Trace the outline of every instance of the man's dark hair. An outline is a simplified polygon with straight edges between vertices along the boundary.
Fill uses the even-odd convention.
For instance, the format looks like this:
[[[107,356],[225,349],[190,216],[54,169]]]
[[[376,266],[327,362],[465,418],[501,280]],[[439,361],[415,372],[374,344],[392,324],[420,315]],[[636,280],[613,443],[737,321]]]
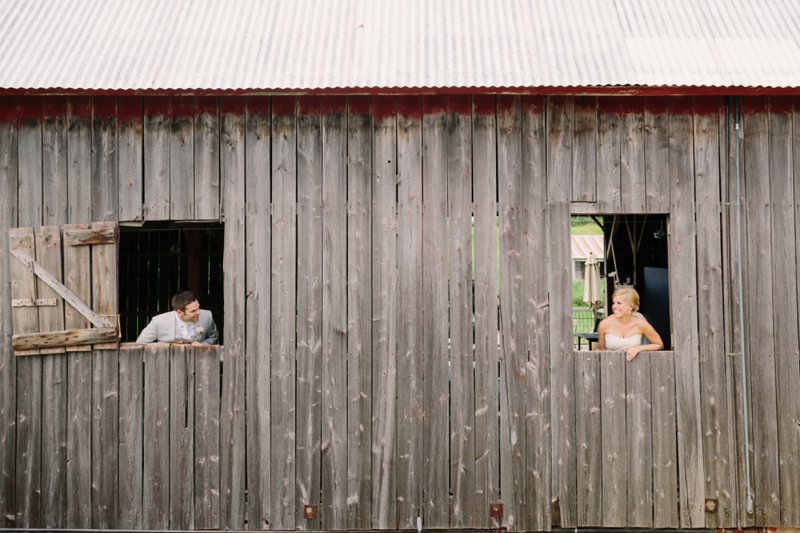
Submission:
[[[184,290],[175,294],[172,298],[171,303],[174,311],[184,311],[187,305],[197,300],[192,292],[188,290]]]

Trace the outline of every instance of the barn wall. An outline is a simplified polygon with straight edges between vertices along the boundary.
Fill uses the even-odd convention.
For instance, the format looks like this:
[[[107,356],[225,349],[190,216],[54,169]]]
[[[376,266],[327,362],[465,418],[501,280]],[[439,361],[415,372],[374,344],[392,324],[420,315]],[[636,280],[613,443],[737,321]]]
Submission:
[[[800,146],[793,131],[798,105],[792,98],[748,97],[742,101],[741,120],[720,98],[476,96],[383,97],[3,97],[0,106],[0,283],[9,293],[8,227],[107,221],[225,219],[225,337],[223,364],[214,353],[180,354],[153,348],[13,358],[9,298],[3,298],[0,320],[0,509],[9,527],[308,529],[413,528],[418,514],[426,527],[532,530],[574,526],[709,527],[799,525],[800,389],[797,262]],[[635,363],[572,352],[569,223],[570,213],[668,213],[673,353],[642,356]],[[745,426],[750,439],[755,513],[745,513]],[[320,506],[318,519],[303,518],[304,502]],[[504,502],[502,519],[489,518],[490,503]],[[717,513],[705,513],[706,498],[717,500]]]

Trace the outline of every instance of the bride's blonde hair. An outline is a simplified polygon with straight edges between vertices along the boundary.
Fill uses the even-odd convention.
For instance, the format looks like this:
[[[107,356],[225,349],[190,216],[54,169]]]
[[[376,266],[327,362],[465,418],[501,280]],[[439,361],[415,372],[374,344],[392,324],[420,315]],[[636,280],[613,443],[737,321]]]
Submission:
[[[639,307],[640,298],[638,293],[635,289],[628,287],[623,287],[625,288],[620,288],[614,291],[612,295],[612,299],[618,297],[624,301],[632,307],[632,312],[638,311]]]

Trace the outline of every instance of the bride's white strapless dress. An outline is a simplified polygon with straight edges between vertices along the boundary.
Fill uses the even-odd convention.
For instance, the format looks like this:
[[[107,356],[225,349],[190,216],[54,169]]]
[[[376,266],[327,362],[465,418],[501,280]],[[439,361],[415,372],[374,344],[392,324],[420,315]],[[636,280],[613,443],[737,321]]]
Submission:
[[[605,346],[606,350],[625,350],[631,347],[642,344],[643,334],[635,334],[628,337],[621,337],[608,333],[605,336]]]

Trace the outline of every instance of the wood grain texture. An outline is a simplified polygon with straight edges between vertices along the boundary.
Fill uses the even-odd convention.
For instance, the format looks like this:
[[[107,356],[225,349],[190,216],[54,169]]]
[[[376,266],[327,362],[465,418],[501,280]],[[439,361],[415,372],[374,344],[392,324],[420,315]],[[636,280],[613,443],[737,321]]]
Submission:
[[[779,494],[780,490],[778,451],[775,351],[773,327],[774,308],[772,300],[761,296],[773,294],[772,266],[772,248],[765,245],[772,241],[771,223],[770,180],[764,178],[770,175],[769,158],[763,156],[769,152],[768,108],[766,98],[752,97],[744,100],[744,133],[743,162],[746,218],[747,260],[745,286],[747,305],[749,374],[750,378],[753,428],[753,453],[751,467],[754,474],[755,512],[755,525],[779,524],[780,516]]]
[[[423,418],[423,382],[421,349],[421,334],[424,327],[423,316],[419,313],[423,274],[422,265],[422,97],[397,97],[397,178],[398,182],[397,225],[398,311],[397,316],[397,370],[398,390],[396,451],[397,455],[396,522],[398,528],[411,529],[416,527],[416,517],[421,514],[422,492],[422,433],[419,426]]]
[[[145,511],[143,506],[144,412],[144,377],[143,348],[137,344],[119,350],[119,476],[118,480],[119,514],[117,525],[121,528],[142,529]]]
[[[704,507],[705,478],[703,460],[700,394],[697,291],[694,279],[697,267],[696,226],[693,214],[695,202],[693,159],[694,134],[691,98],[675,98],[670,101],[669,129],[670,217],[669,223],[671,267],[669,271],[670,304],[672,309],[680,309],[672,318],[671,326],[674,349],[678,356],[675,366],[677,409],[681,525],[685,527],[701,527],[705,524]]]
[[[143,507],[146,511],[143,516],[143,527],[150,529],[169,528],[170,473],[169,432],[169,379],[170,347],[165,344],[149,344],[144,347],[144,385],[143,454],[143,491],[142,495]]]
[[[522,170],[527,177],[523,182],[523,195],[525,207],[525,246],[523,250],[523,262],[525,266],[527,321],[525,328],[529,333],[530,350],[526,370],[526,435],[525,514],[519,518],[520,529],[535,530],[547,530],[552,525],[551,508],[551,406],[549,304],[549,280],[543,250],[547,250],[547,235],[541,231],[541,222],[546,219],[547,209],[545,99],[539,95],[521,98]]]
[[[678,508],[678,451],[675,439],[663,438],[655,438],[653,444],[653,527],[658,528],[678,527],[680,523]],[[673,435],[677,432],[675,386],[675,355],[671,352],[665,352],[659,357],[651,358],[652,426],[655,435]]]
[[[296,386],[295,354],[296,340],[295,325],[297,244],[296,235],[297,178],[296,129],[296,102],[294,97],[274,97],[272,102],[273,110],[272,137],[272,263],[271,315],[272,327],[271,404],[282,408],[272,410],[272,453],[270,466],[272,473],[270,491],[272,499],[272,528],[285,529],[294,529],[297,509],[295,481],[296,463],[295,449],[296,443],[296,406],[295,402]]]
[[[169,129],[169,215],[172,220],[190,220],[194,218],[196,193],[195,186],[194,150],[195,146],[194,131],[195,97],[186,95],[172,97],[172,111]],[[201,196],[205,191],[199,191]]]
[[[118,123],[117,96],[95,96],[93,100],[92,117],[92,160],[91,175],[92,221],[108,221],[117,220],[119,208],[119,170],[117,129]]]
[[[323,100],[323,112],[322,179],[322,363],[321,448],[324,452],[321,459],[321,495],[320,522],[323,529],[347,528],[348,475],[348,410],[347,393],[348,381],[347,362],[349,333],[347,308],[348,292],[347,266],[348,242],[347,228],[348,190],[348,133],[347,102],[345,98],[328,97]]]
[[[118,516],[118,479],[119,383],[118,352],[114,350],[101,350],[95,349],[92,353],[92,425],[91,432],[92,454],[92,528],[116,528]]]
[[[323,167],[322,100],[318,97],[300,97],[298,101],[297,130],[297,346],[296,354],[297,360],[296,410],[297,428],[296,452],[297,456],[295,501],[297,502],[295,524],[298,529],[319,530],[319,520],[306,520],[303,515],[303,504],[319,505],[321,452],[322,398],[323,277],[322,246],[323,215],[322,211]],[[343,519],[343,503],[339,509]],[[342,519],[340,528],[345,526]]]
[[[598,138],[597,169],[597,207],[600,212],[615,213],[621,212],[621,158],[620,145],[621,141],[620,124],[620,97],[607,96],[609,97],[598,97]]]
[[[592,96],[575,97],[574,104],[572,191],[571,200],[581,202],[594,202],[597,198],[597,170],[596,166],[597,146],[597,98]]]
[[[473,290],[472,269],[471,216],[472,162],[471,139],[471,98],[466,96],[449,96],[448,100],[447,121],[448,134],[447,138],[448,236],[450,319],[451,424],[450,437],[451,528],[461,528],[473,523],[481,511],[472,507],[475,485],[474,462],[474,361],[473,348],[472,304]]]
[[[220,212],[220,167],[219,163],[220,145],[219,141],[220,135],[219,98],[215,96],[196,96],[194,123],[194,215],[197,220],[210,220],[219,218]],[[248,121],[250,120],[249,103],[255,101],[261,101],[266,103],[268,116],[268,97],[254,97],[248,99]]]
[[[587,527],[603,525],[603,498],[604,490],[602,468],[604,462],[602,442],[602,400],[600,384],[601,357],[606,355],[599,352],[575,352],[576,419],[577,495],[576,493],[577,525]]]
[[[791,98],[771,97],[770,102],[769,125],[769,145],[772,249],[773,309],[774,316],[773,331],[775,349],[778,447],[780,456],[779,467],[781,514],[781,525],[792,526],[800,523],[800,427],[800,348],[798,337],[798,294],[790,289],[798,285],[796,258],[786,252],[786,248],[797,241],[795,223],[795,191],[793,139],[795,132],[792,122],[793,104]]]
[[[627,460],[627,526],[632,527],[652,528],[653,520],[653,439],[662,437],[653,435],[652,424],[651,359],[657,357],[662,357],[660,353],[640,353],[635,360],[626,364],[625,381]]]
[[[67,222],[68,214],[68,202],[63,201],[68,197],[68,171],[67,134],[67,102],[65,97],[54,96],[43,99],[42,146],[42,183],[43,205],[43,225],[59,225]]]
[[[725,250],[721,224],[720,155],[718,99],[697,97],[695,101],[694,134],[695,138],[695,206],[697,221],[697,263],[698,309],[707,310],[698,314],[700,367],[704,465],[706,475],[705,486],[705,497],[718,499],[718,512],[706,514],[706,527],[732,527],[736,509],[735,490],[736,484],[734,430],[730,413],[732,407],[728,402],[729,358],[725,357],[723,282],[723,254]]]
[[[569,211],[568,199],[570,192],[564,177],[570,170],[572,161],[570,137],[567,133],[571,127],[568,110],[572,101],[554,97],[549,99],[547,107],[547,202],[546,225],[547,242],[546,251],[550,297],[549,343],[550,347],[552,400],[551,404],[553,456],[553,491],[552,498],[558,500],[561,527],[574,527],[577,518],[575,501],[576,485],[574,375],[573,371],[570,291],[571,279],[564,268],[549,265],[564,265],[570,262]],[[598,169],[598,199],[600,194]]]
[[[194,467],[195,463],[194,458],[194,394],[195,390],[194,377],[195,352],[204,349],[185,346],[173,346],[170,351],[169,368],[169,397],[168,401],[169,413],[169,485],[170,489],[169,508],[169,527],[189,530],[194,528]]]
[[[669,187],[669,133],[668,100],[664,97],[644,97],[644,147],[646,190],[646,212],[651,213],[664,213],[669,211],[670,200]]]
[[[347,433],[348,437],[347,456],[347,520],[348,528],[370,529],[373,513],[371,452],[372,440],[372,429],[371,418],[373,402],[372,379],[372,321],[371,298],[372,275],[371,262],[372,242],[371,238],[372,194],[371,163],[371,100],[366,97],[349,97],[348,102],[348,140],[347,281],[348,285],[347,300],[348,317],[347,392]]]
[[[118,220],[123,221],[138,221],[142,219],[144,177],[143,158],[143,101],[141,97],[135,96],[120,96],[118,100],[118,167],[119,177]]]
[[[221,125],[220,174],[225,222],[223,261],[224,279],[224,295],[225,369],[223,373],[220,424],[220,527],[240,529],[244,526],[245,510],[246,459],[245,454],[245,302],[244,298],[246,286],[243,277],[245,271],[245,209],[245,99],[231,96],[221,102]]]
[[[0,524],[4,527],[13,527],[16,520],[15,484],[16,426],[16,359],[11,348],[12,320],[11,298],[7,297],[0,300]],[[11,258],[9,252],[9,229],[17,225],[17,180],[18,174],[17,125],[17,97],[0,97],[0,103],[4,108],[4,115],[0,123],[0,206],[0,284],[10,292],[11,282]]]
[[[427,326],[422,335],[422,351],[424,363],[424,377],[423,406],[425,417],[423,423],[423,466],[425,474],[422,479],[424,499],[423,516],[427,527],[445,528],[449,526],[449,486],[448,403],[448,323],[440,318],[448,314],[446,226],[447,207],[446,184],[447,153],[445,141],[446,125],[446,101],[444,97],[432,96],[423,99],[423,143],[422,150],[423,172],[423,267],[427,274],[423,279],[422,302],[422,313]]]
[[[620,106],[620,207],[623,213],[644,213],[646,209],[645,139],[644,108],[643,99],[638,97],[624,98]]]
[[[194,447],[194,527],[198,529],[218,529],[220,522],[220,430],[220,382],[222,347],[216,346],[195,350],[194,426],[195,430]]]
[[[245,128],[245,203],[246,251],[245,259],[246,287],[245,313],[246,327],[246,421],[247,435],[246,454],[248,493],[246,512],[249,527],[253,529],[267,529],[271,521],[270,502],[271,471],[270,466],[271,443],[270,376],[271,355],[270,350],[270,238],[271,230],[270,207],[270,128],[270,101],[268,97],[249,97],[247,101],[247,116]],[[219,523],[219,500],[205,500],[201,516],[196,519],[207,524]],[[219,485],[218,464],[215,478],[212,464],[207,464],[206,486]],[[205,159],[218,150],[209,145],[203,162],[197,169],[206,168],[213,162]],[[209,122],[202,128],[214,128],[215,112],[207,111],[208,116],[201,120]],[[210,132],[198,129],[197,142],[204,134],[204,145],[211,142]],[[207,384],[204,391],[211,392],[211,384]]]
[[[143,101],[144,113],[143,125],[144,129],[143,138],[144,164],[144,198],[143,215],[145,220],[168,220],[170,205],[170,184],[169,180],[170,164],[170,145],[171,101],[169,97],[159,96],[144,97]]]
[[[92,97],[74,96],[67,99],[68,117],[67,147],[68,157],[68,222],[85,224],[92,221],[92,172],[91,168],[92,156]]]
[[[626,431],[626,409],[625,386],[626,364],[624,352],[603,352],[600,364],[601,397],[602,487],[603,524],[607,527],[624,527],[627,523],[627,506],[628,480],[627,460],[629,452]]]
[[[491,524],[486,511],[491,503],[499,501],[500,489],[500,450],[497,442],[499,401],[497,391],[499,355],[498,344],[498,296],[499,290],[497,241],[498,237],[497,166],[497,102],[495,96],[476,96],[473,100],[473,136],[474,254],[473,274],[474,279],[475,349],[475,497],[471,507],[478,512],[471,521],[473,527],[498,527],[499,523]]]

